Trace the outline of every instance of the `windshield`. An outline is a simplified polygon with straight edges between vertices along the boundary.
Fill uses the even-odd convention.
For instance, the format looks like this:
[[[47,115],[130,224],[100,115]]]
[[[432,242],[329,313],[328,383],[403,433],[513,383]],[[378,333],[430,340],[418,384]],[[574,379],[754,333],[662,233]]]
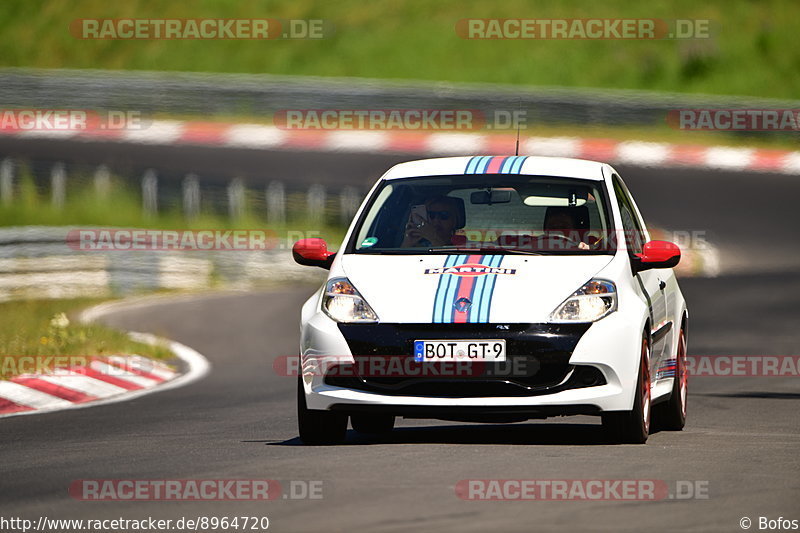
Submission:
[[[408,178],[387,181],[374,193],[370,205],[361,215],[347,249],[347,253],[406,253],[410,254],[445,253],[474,250],[484,253],[567,254],[607,254],[615,251],[612,239],[604,238],[614,230],[602,181],[537,176],[501,175],[495,174]]]

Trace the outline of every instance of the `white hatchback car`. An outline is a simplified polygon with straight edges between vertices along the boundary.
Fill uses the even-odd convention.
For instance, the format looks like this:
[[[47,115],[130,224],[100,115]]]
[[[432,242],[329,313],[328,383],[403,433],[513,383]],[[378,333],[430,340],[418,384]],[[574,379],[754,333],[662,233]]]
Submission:
[[[651,241],[640,212],[618,173],[608,164],[575,159],[523,156],[474,156],[411,161],[394,166],[379,179],[360,208],[337,254],[322,239],[304,239],[293,245],[295,261],[331,270],[326,282],[303,306],[298,393],[299,434],[306,444],[333,444],[344,440],[349,416],[353,429],[367,434],[391,431],[396,416],[463,421],[511,422],[565,415],[599,415],[615,442],[645,443],[653,419],[662,429],[681,430],[685,424],[687,396],[686,345],[688,310],[672,270],[680,258],[680,249],[670,242]]]

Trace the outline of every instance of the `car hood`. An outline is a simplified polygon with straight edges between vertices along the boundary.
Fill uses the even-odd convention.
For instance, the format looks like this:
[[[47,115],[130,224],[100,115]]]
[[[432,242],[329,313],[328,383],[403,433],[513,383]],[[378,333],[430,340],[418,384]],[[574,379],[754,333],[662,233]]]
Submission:
[[[614,258],[610,255],[562,256],[489,255],[398,255],[344,254],[330,276],[347,276],[384,323],[444,323],[461,322],[484,323],[545,323],[552,311],[569,296],[600,271]]]

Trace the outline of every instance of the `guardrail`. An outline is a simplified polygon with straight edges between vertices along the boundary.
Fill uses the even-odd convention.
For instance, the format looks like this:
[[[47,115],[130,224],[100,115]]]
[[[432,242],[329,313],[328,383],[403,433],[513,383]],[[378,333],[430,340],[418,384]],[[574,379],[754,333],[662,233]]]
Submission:
[[[71,227],[52,227],[31,226],[23,227],[0,228],[0,301],[28,298],[68,298],[92,296],[122,295],[159,289],[191,290],[220,286],[228,288],[247,288],[275,281],[313,282],[322,280],[322,270],[299,266],[292,259],[288,244],[280,241],[274,249],[261,251],[228,250],[224,251],[196,251],[173,252],[149,250],[81,251],[69,245],[68,236]]]
[[[294,184],[290,190],[282,180],[272,180],[262,187],[247,186],[240,178],[229,178],[226,184],[219,181],[205,182],[197,174],[189,173],[182,179],[161,180],[157,169],[148,169],[139,176],[126,176],[125,181],[139,189],[143,214],[153,215],[160,211],[173,211],[178,208],[187,220],[195,218],[202,212],[209,212],[225,216],[233,221],[241,220],[246,213],[267,221],[272,226],[284,224],[294,216],[314,225],[348,225],[361,203],[365,190],[352,186],[333,188],[314,183]],[[95,194],[102,197],[110,191],[112,181],[111,172],[107,166],[99,165],[93,169],[85,167],[71,174],[63,162],[55,162],[46,169],[41,169],[33,176],[39,193],[50,197],[51,204],[57,208],[63,207],[67,197],[75,190],[85,192],[90,183]],[[20,167],[26,163],[9,158],[0,159],[0,206],[11,205],[20,193]]]
[[[106,110],[134,110],[147,114],[155,113],[257,117],[271,118],[275,111],[289,109],[380,109],[413,108],[499,110],[525,110],[528,126],[541,124],[618,125],[664,125],[668,110],[689,108],[771,108],[800,109],[800,101],[711,95],[696,95],[625,90],[607,90],[552,87],[527,87],[491,84],[462,84],[415,81],[404,82],[356,78],[339,78],[164,72],[68,70],[0,69],[0,106],[30,108],[68,108]],[[735,132],[741,135],[769,135],[769,132]]]

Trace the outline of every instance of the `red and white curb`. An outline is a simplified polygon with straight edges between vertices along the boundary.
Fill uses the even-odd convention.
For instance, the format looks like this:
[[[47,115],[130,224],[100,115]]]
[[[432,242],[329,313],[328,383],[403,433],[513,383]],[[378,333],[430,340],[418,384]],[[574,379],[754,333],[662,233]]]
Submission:
[[[143,357],[135,356],[92,357],[87,366],[75,366],[67,368],[58,368],[47,374],[23,374],[6,381],[0,381],[0,414],[15,413],[34,410],[55,408],[91,402],[124,394],[128,392],[150,388],[175,378],[178,374],[167,366]]]
[[[510,154],[515,151],[515,134],[355,130],[290,130],[268,125],[160,120],[154,120],[139,129],[31,130],[0,128],[0,133],[21,138],[72,139],[91,141],[109,141],[153,145],[198,145],[235,148],[359,152],[412,153],[430,156],[476,154]],[[519,154],[570,157],[641,166],[669,166],[707,168],[734,171],[750,171],[800,174],[800,151],[728,147],[586,138],[522,136],[520,140]]]
[[[180,373],[157,361],[134,355],[124,355],[91,358],[88,365],[53,370],[46,374],[23,374],[8,380],[0,381],[0,418],[81,408],[127,401],[148,394],[184,386],[205,376],[210,371],[210,365],[206,358],[194,350],[182,344],[145,333],[129,332],[131,339],[149,344],[165,345],[185,364],[186,372]],[[91,308],[82,317],[97,317],[107,311],[106,307],[99,309]]]

